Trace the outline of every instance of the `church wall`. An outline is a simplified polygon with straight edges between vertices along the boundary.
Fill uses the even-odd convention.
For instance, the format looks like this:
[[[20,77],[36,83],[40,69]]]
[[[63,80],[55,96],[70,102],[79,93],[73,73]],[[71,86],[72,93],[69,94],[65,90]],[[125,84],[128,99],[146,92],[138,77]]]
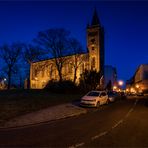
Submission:
[[[42,61],[36,62],[31,64],[30,69],[30,85],[32,89],[41,89],[45,87],[48,82],[48,81],[52,80],[56,81],[59,80],[58,72],[56,68],[55,64],[53,60],[44,60],[46,61]],[[73,81],[74,77],[74,69],[72,64],[74,63],[74,55],[66,57],[68,58],[64,65],[62,69],[62,76],[63,80],[69,80]],[[79,64],[77,71],[77,76],[76,83],[79,83],[80,73],[81,75],[84,71],[84,70],[88,68],[88,61],[87,54],[81,54],[78,59],[78,66]]]

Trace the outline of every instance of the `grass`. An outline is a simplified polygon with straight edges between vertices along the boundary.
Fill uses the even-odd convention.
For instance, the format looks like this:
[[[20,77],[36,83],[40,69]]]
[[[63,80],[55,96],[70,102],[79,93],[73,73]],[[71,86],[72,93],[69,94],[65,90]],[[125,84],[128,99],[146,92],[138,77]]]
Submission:
[[[12,118],[28,113],[52,106],[57,105],[64,103],[73,102],[71,101],[77,100],[81,98],[83,94],[59,94],[51,93],[47,91],[43,90],[11,90],[9,91],[0,91],[0,125],[4,124],[4,123]]]

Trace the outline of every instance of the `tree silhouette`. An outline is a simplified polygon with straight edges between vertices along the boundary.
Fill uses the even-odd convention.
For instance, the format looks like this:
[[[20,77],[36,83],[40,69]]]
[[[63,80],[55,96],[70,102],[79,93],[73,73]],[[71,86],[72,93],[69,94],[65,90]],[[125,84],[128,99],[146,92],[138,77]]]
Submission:
[[[37,38],[33,40],[42,48],[42,49],[47,51],[54,59],[55,60],[53,60],[58,72],[59,77],[59,81],[62,81],[62,70],[64,63],[69,59],[64,56],[68,53],[69,45],[68,43],[69,39],[69,34],[70,34],[67,30],[63,29],[49,29],[44,31],[39,32]]]
[[[71,64],[74,70],[74,75],[73,80],[74,84],[77,78],[76,75],[77,75],[77,71],[80,65],[84,62],[85,58],[87,58],[86,55],[82,54],[83,50],[83,49],[80,43],[77,39],[73,38],[70,40],[70,49],[74,57],[73,62],[71,62]]]
[[[6,44],[0,47],[0,58],[2,59],[4,66],[3,64],[3,69],[7,76],[8,80],[8,87],[6,88],[10,89],[11,85],[11,80],[12,74],[17,72],[18,66],[17,68],[17,63],[21,54],[22,48],[23,48],[22,44],[18,43],[14,43],[11,45]]]

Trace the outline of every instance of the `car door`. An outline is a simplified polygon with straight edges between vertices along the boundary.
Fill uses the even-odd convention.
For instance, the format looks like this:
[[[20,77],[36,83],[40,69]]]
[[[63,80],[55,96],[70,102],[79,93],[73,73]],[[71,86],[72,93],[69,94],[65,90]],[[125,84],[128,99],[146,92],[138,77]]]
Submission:
[[[107,101],[107,93],[106,92],[102,92],[101,95],[101,100],[102,104],[105,104]]]

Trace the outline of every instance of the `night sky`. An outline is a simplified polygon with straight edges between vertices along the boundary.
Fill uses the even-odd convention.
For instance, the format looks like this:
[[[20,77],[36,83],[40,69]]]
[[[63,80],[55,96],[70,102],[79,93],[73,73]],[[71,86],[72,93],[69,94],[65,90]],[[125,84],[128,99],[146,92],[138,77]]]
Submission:
[[[32,41],[32,39],[36,37],[38,32],[44,30],[51,28],[57,28],[61,27],[71,31],[71,35],[77,38],[82,44],[84,49],[86,49],[86,27],[87,23],[91,21],[94,9],[96,7],[100,21],[105,30],[105,64],[115,66],[117,69],[118,79],[126,80],[130,78],[134,73],[139,65],[142,64],[148,63],[148,2],[127,2],[129,1],[122,2],[114,1],[116,2],[108,1],[110,2],[92,1],[55,1],[56,2],[49,1],[41,2],[43,1],[34,2],[21,2],[17,2],[0,2],[0,45],[6,43],[10,43],[18,41],[28,43]]]

